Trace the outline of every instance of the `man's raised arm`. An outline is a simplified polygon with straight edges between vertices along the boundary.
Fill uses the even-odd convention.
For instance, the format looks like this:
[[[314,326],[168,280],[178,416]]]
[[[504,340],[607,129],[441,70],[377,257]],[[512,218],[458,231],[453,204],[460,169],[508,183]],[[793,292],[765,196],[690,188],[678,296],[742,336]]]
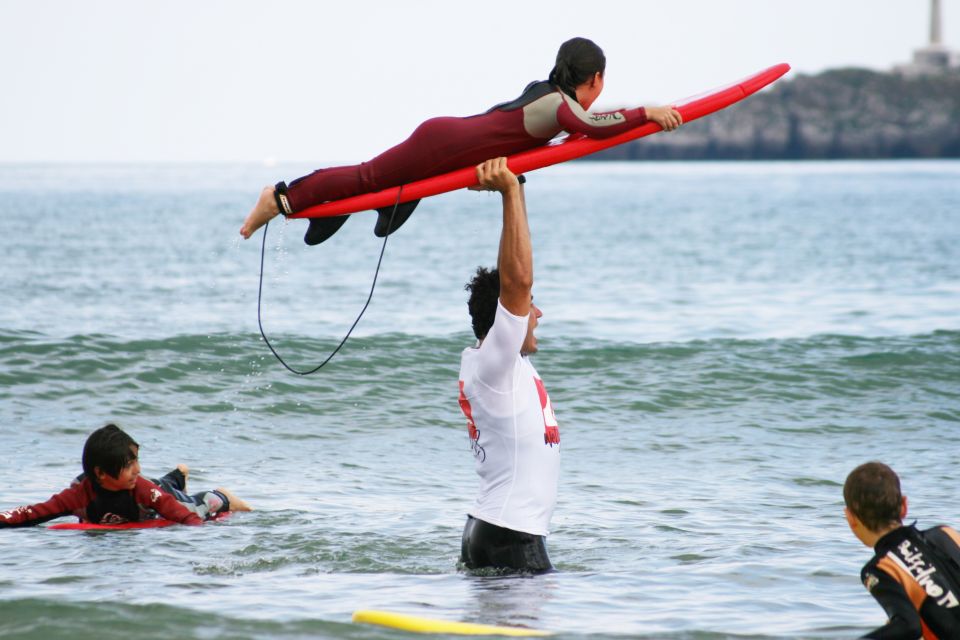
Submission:
[[[500,303],[513,315],[522,317],[529,315],[533,280],[533,265],[531,241],[522,187],[517,178],[508,168],[506,158],[501,157],[486,161],[477,167],[477,176],[481,187],[500,192],[503,202],[503,224],[500,242],[498,264],[500,280]]]

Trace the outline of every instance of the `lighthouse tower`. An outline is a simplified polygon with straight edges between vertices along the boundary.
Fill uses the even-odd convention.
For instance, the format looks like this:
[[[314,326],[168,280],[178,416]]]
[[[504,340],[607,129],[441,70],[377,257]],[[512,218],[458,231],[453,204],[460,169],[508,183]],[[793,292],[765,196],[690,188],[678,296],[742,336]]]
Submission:
[[[960,67],[960,54],[952,51],[942,43],[942,16],[940,0],[931,0],[930,29],[930,40],[927,46],[915,51],[912,63],[899,67],[898,71],[909,75],[941,73],[951,68]]]
[[[942,46],[942,38],[941,21],[942,17],[941,12],[941,4],[940,0],[931,0],[931,13],[930,36],[930,46]]]

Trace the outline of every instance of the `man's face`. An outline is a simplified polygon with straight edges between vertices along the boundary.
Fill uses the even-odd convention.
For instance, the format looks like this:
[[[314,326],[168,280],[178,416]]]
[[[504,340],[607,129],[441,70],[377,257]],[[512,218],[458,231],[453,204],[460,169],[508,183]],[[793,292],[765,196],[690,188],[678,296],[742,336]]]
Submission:
[[[121,470],[117,477],[115,478],[104,472],[98,467],[96,468],[97,480],[101,487],[110,491],[132,490],[135,486],[141,471],[138,459],[138,448],[130,447],[133,457]]]
[[[542,311],[535,305],[531,301],[531,308],[528,317],[528,327],[526,336],[520,350],[522,355],[531,355],[537,352],[538,348],[537,343],[537,339],[533,332],[538,325],[538,320],[542,315]]]

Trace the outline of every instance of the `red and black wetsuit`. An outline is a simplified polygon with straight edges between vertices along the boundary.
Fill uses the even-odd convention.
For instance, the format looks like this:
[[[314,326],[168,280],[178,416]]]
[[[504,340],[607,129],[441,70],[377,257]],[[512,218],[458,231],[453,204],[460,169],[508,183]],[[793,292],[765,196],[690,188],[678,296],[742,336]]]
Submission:
[[[922,635],[925,640],[936,639],[960,638],[960,535],[950,527],[943,526],[920,531],[911,525],[899,528],[883,536],[875,546],[876,556],[862,568],[861,578],[865,586],[884,609],[889,619],[887,624],[862,637],[889,640],[916,640]]]
[[[408,139],[367,162],[356,165],[320,169],[288,184],[286,195],[291,210],[283,212],[290,214],[324,202],[377,191],[478,164],[491,158],[509,155],[544,145],[562,131],[598,138],[609,137],[647,123],[645,108],[625,109],[602,113],[588,114],[574,98],[546,81],[532,82],[518,99],[497,105],[484,113],[467,117],[437,117],[423,122]]]
[[[177,501],[175,497],[143,477],[138,477],[133,490],[109,491],[85,477],[43,503],[19,507],[10,511],[0,512],[0,528],[34,526],[62,516],[75,515],[82,521],[97,524],[113,524],[151,519],[157,514],[166,519],[189,525],[198,525],[203,523],[198,515]]]

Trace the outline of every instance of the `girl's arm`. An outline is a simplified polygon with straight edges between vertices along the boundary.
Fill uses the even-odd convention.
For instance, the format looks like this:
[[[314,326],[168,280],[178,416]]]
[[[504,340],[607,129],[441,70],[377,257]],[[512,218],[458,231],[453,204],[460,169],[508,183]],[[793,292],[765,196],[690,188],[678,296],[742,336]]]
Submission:
[[[678,111],[672,107],[640,107],[632,109],[624,109],[608,112],[588,113],[571,97],[561,92],[562,101],[557,111],[557,122],[565,130],[571,133],[578,133],[594,138],[608,138],[652,121],[655,122],[667,131],[671,131],[682,123],[682,118]]]

